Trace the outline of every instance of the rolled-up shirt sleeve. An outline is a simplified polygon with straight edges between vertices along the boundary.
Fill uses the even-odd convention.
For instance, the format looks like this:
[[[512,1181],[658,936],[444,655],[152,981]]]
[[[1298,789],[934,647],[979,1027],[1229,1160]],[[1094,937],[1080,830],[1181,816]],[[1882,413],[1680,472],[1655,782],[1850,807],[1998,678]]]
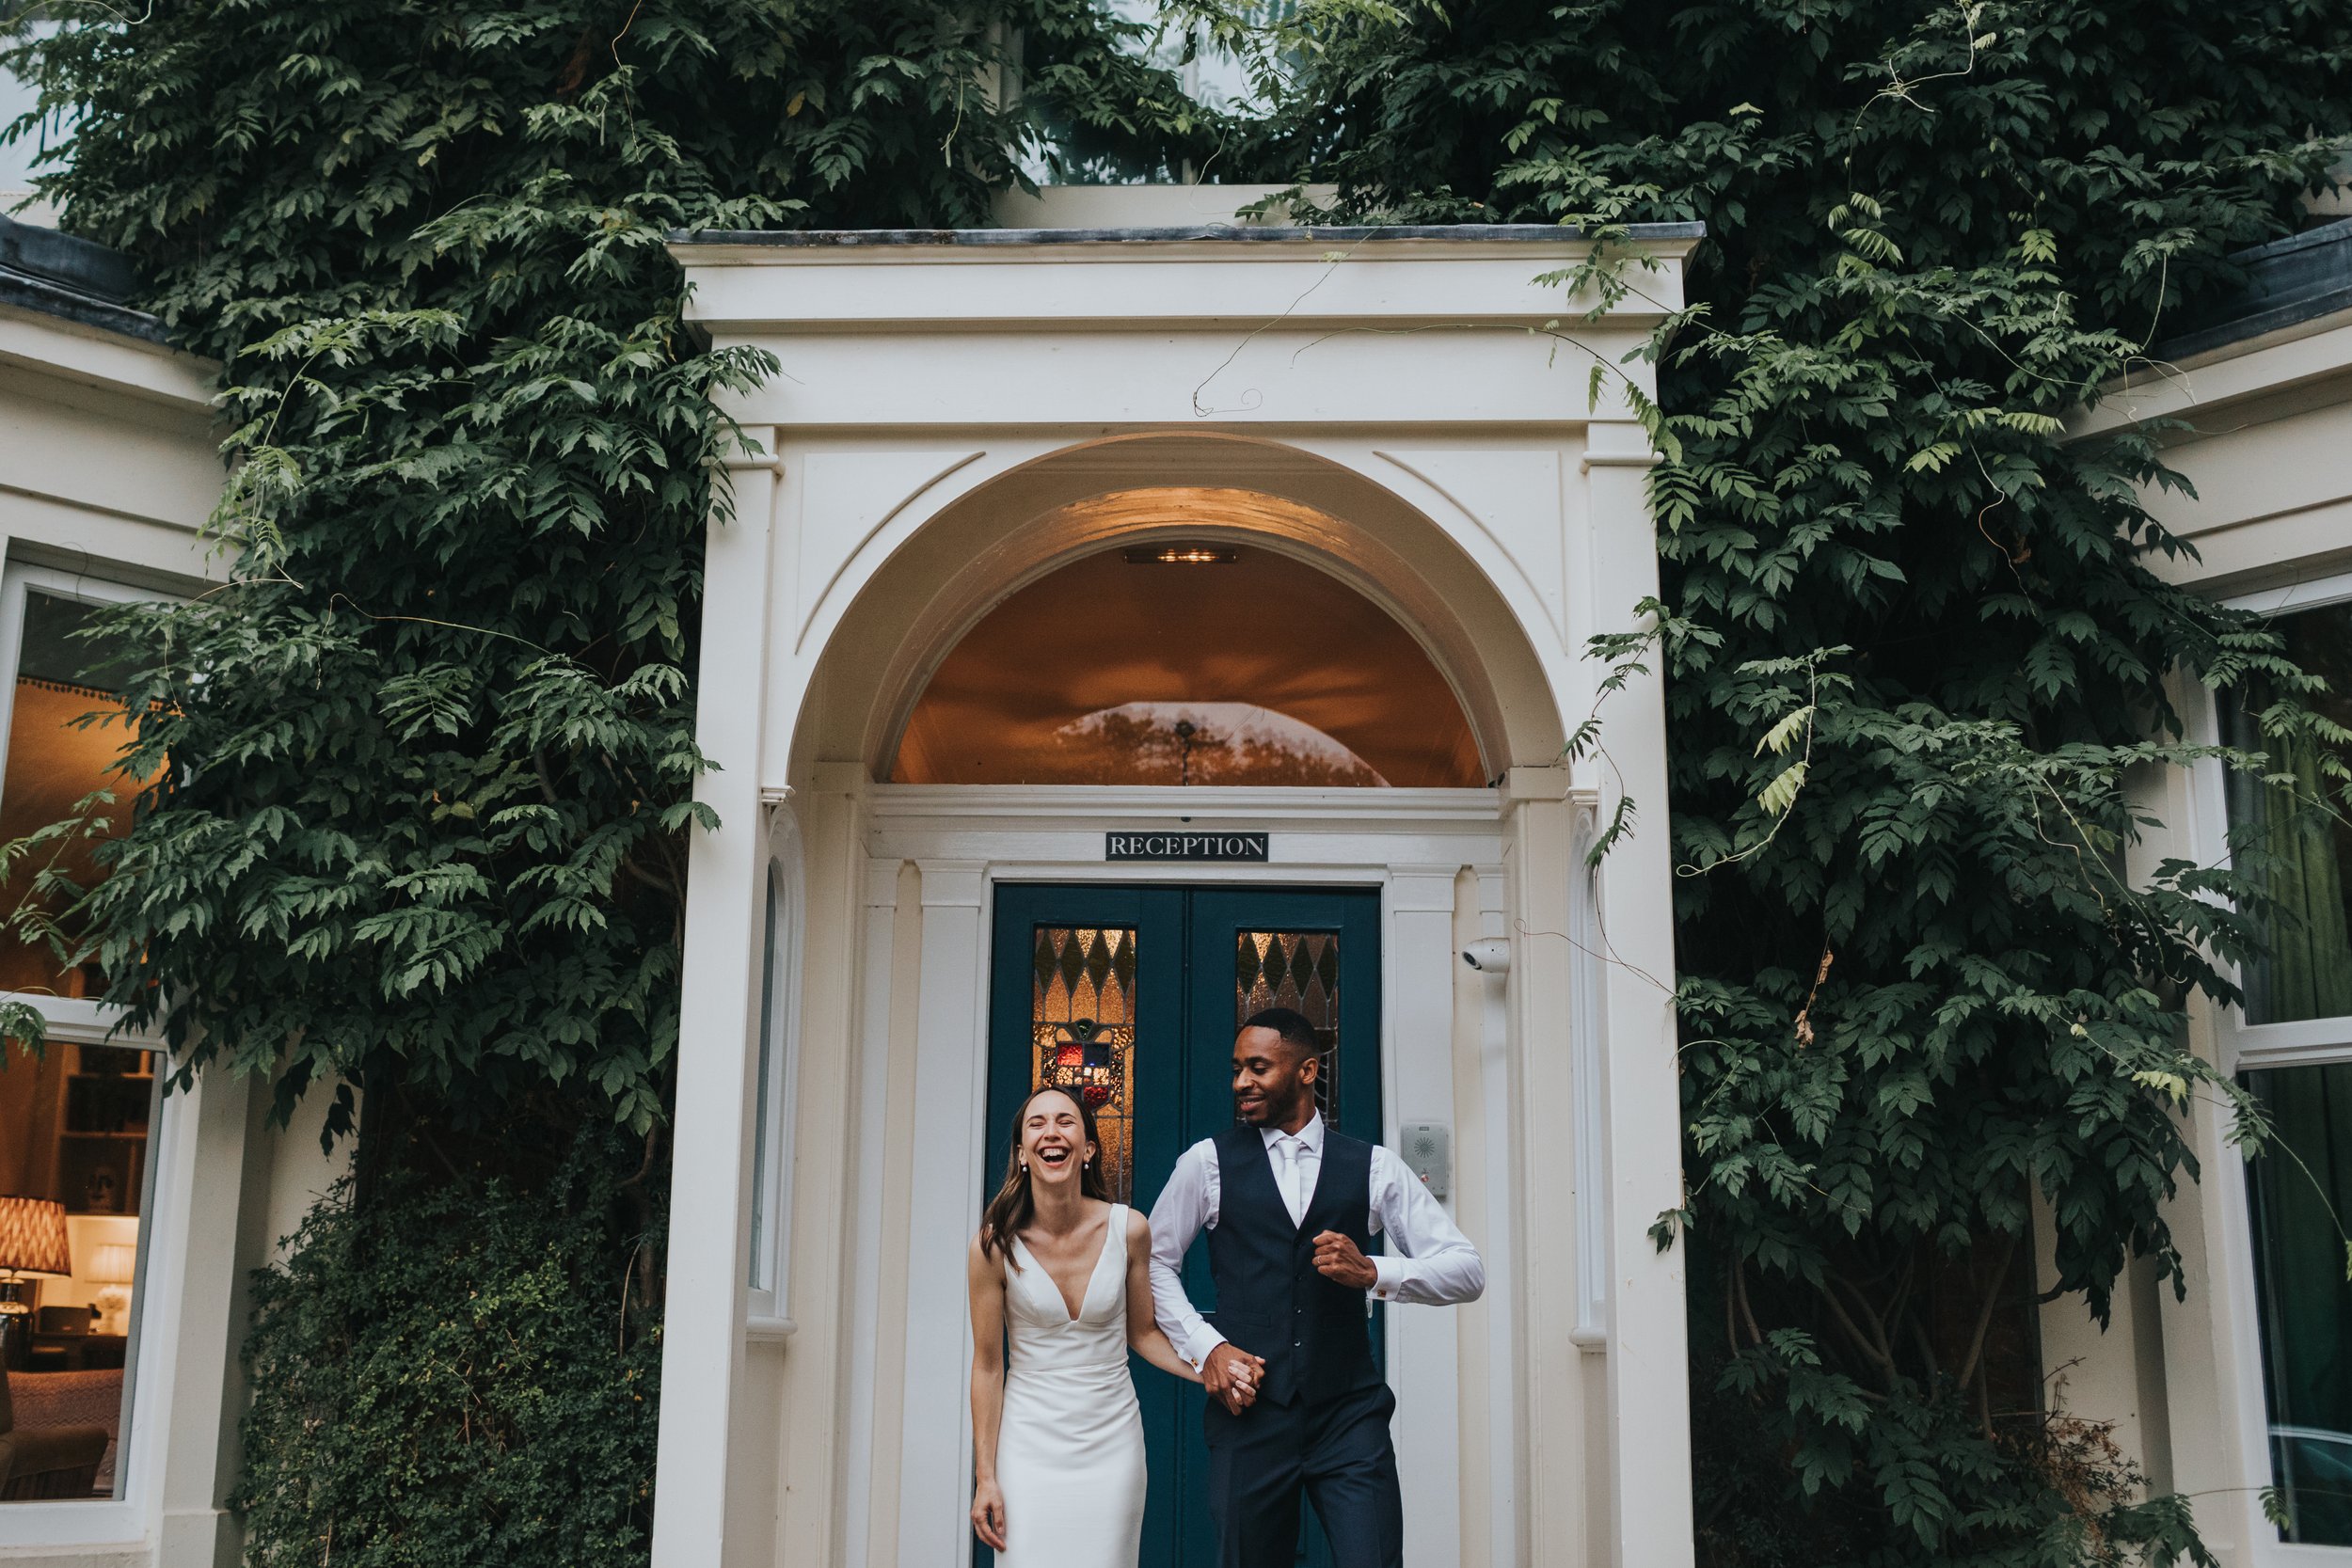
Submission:
[[[1155,1321],[1180,1355],[1197,1369],[1224,1337],[1209,1324],[1190,1301],[1181,1279],[1184,1257],[1203,1228],[1215,1226],[1218,1211],[1218,1174],[1212,1145],[1205,1141],[1193,1146],[1179,1158],[1150,1215],[1151,1251],[1149,1266]]]
[[[1375,1150],[1372,1174],[1374,1224],[1388,1236],[1391,1250],[1371,1259],[1376,1276],[1371,1292],[1375,1298],[1398,1304],[1452,1305],[1477,1300],[1486,1286],[1482,1257],[1422,1181],[1385,1147]]]

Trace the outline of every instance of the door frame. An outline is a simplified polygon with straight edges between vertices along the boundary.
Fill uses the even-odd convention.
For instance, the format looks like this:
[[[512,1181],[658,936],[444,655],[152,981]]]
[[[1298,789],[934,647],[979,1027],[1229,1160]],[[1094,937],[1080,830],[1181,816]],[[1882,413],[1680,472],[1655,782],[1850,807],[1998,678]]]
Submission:
[[[895,1561],[969,1562],[968,1325],[962,1258],[987,1189],[990,970],[996,885],[1008,883],[1375,888],[1380,899],[1379,1137],[1392,1144],[1403,1120],[1444,1122],[1454,1130],[1454,1212],[1470,1224],[1488,1263],[1489,1291],[1474,1307],[1391,1313],[1386,1338],[1401,1469],[1407,1475],[1406,1558],[1422,1563],[1457,1562],[1466,1505],[1507,1533],[1520,1449],[1512,1317],[1511,1082],[1502,990],[1466,970],[1456,957],[1463,938],[1504,935],[1507,804],[1495,791],[869,785],[866,791],[865,1063],[858,1117],[867,1155],[859,1186],[882,1196],[859,1229],[858,1301],[847,1373],[853,1396],[872,1399],[870,1449],[851,1455],[845,1508],[854,1535],[895,1534]],[[1105,863],[1105,832],[1202,824],[1266,830],[1268,861],[1253,864]],[[1484,1457],[1498,1481],[1465,1473],[1464,1453]],[[919,922],[900,903],[910,892],[919,900]],[[912,1105],[889,1103],[911,1081]]]
[[[1033,1010],[1034,933],[1038,926],[1127,927],[1137,943],[1134,995],[1140,1045],[1129,1079],[1130,1091],[1164,1101],[1167,1118],[1147,1140],[1141,1116],[1132,1122],[1133,1205],[1147,1215],[1177,1157],[1191,1144],[1233,1122],[1226,1060],[1232,1025],[1234,935],[1251,928],[1327,931],[1341,939],[1338,1015],[1341,1096],[1334,1129],[1371,1142],[1384,1138],[1379,1028],[1383,973],[1378,887],[1316,882],[1020,882],[995,881],[990,923],[987,1107],[982,1122],[984,1180],[996,1180],[1008,1161],[1008,1116],[1034,1080]],[[1145,1528],[1147,1562],[1154,1531],[1176,1530],[1179,1560],[1213,1561],[1215,1542],[1200,1495],[1184,1503],[1182,1494],[1205,1485],[1208,1463],[1197,1393],[1137,1364],[1137,1383],[1152,1467]],[[1186,1284],[1195,1303],[1213,1313],[1215,1297],[1204,1249],[1197,1246],[1185,1262]],[[1374,1354],[1385,1366],[1385,1307],[1373,1312]],[[983,1544],[972,1548],[977,1565],[994,1560]]]

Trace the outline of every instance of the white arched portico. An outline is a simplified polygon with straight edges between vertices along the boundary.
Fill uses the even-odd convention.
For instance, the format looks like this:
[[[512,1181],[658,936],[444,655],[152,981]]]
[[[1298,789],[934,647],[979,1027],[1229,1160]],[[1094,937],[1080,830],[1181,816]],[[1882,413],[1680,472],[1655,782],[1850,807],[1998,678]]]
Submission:
[[[1637,233],[1648,268],[1610,312],[1538,278],[1572,269],[1591,248],[1566,230],[1472,229],[697,236],[675,246],[713,339],[774,353],[782,371],[729,408],[761,450],[729,466],[734,515],[712,528],[700,687],[702,746],[721,766],[700,791],[722,823],[692,846],[656,1544],[660,1564],[926,1565],[965,1560],[962,1243],[978,1212],[990,904],[1000,882],[1246,880],[1380,890],[1382,1114],[1453,1129],[1455,1214],[1489,1257],[1490,1292],[1474,1307],[1392,1313],[1389,1339],[1414,1562],[1672,1565],[1691,1556],[1680,1259],[1646,1241],[1651,1219],[1679,1202],[1662,718],[1654,678],[1607,699],[1605,766],[1565,764],[1562,742],[1597,703],[1588,638],[1627,627],[1657,582],[1642,431],[1613,378],[1678,295],[1684,230]],[[883,784],[909,712],[947,650],[1004,596],[1089,551],[1175,536],[1242,543],[1313,565],[1392,614],[1454,687],[1493,785],[1477,789],[1090,788]],[[1266,832],[1266,864],[1106,866],[1104,832],[1183,822]],[[1643,802],[1642,830],[1591,878],[1580,847],[1620,791]],[[1498,982],[1454,961],[1468,940],[1509,937],[1514,970]],[[798,828],[784,895],[771,895],[772,812]]]

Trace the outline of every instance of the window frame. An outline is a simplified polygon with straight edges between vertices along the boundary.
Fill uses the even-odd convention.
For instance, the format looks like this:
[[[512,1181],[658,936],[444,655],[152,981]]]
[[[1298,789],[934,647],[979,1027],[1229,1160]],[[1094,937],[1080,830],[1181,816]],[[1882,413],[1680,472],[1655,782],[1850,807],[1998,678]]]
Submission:
[[[2213,1171],[2226,1244],[2211,1287],[2226,1296],[2239,1369],[2229,1388],[2236,1408],[2222,1418],[2236,1424],[2247,1479],[2256,1487],[2277,1486],[2271,1443],[2271,1416],[2265,1366],[2252,1206],[2254,1188],[2247,1161],[2219,1157]],[[2217,1066],[2233,1078],[2249,1071],[2352,1062],[2352,1013],[2267,1025],[2248,1023],[2243,1004],[2208,1006]],[[2352,603],[2352,571],[2342,571],[2222,599],[2225,606],[2270,618]],[[2291,1542],[2249,1504],[2250,1560],[2261,1568],[2352,1568],[2352,1545]],[[2232,865],[2226,768],[2218,759],[2206,758],[2192,765],[2192,819],[2212,853],[2204,858],[2224,869]],[[2218,696],[2207,689],[2191,710],[2197,744],[2218,745],[2223,739]]]
[[[176,1335],[148,1332],[151,1315],[161,1310],[176,1322],[178,1285],[184,1271],[187,1226],[164,1223],[163,1205],[180,1214],[195,1128],[188,1095],[164,1089],[172,1066],[165,1041],[151,1032],[119,1028],[123,1010],[95,1001],[40,992],[6,991],[0,997],[27,1004],[42,1016],[48,1047],[99,1045],[145,1051],[152,1057],[158,1091],[152,1102],[140,1196],[137,1250],[126,1333],[123,1402],[118,1420],[115,1494],[108,1497],[40,1499],[0,1503],[0,1546],[64,1546],[144,1538],[159,1502]],[[4,783],[28,594],[35,590],[90,605],[169,601],[173,595],[80,572],[11,561],[0,572],[0,783]]]

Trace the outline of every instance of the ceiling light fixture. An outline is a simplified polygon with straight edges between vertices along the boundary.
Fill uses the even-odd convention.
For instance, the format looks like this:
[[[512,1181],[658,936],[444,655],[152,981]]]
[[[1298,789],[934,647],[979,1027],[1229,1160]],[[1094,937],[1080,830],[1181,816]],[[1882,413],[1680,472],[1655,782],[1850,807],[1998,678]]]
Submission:
[[[1129,564],[1229,564],[1238,562],[1239,552],[1234,548],[1198,543],[1173,543],[1153,546],[1132,547],[1123,551],[1123,559]]]

